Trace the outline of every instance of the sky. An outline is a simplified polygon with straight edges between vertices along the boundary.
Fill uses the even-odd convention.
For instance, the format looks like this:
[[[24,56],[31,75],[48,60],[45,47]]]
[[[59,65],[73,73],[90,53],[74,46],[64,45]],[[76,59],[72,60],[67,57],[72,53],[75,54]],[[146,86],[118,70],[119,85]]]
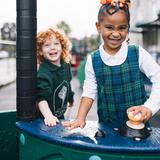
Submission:
[[[92,34],[97,34],[97,29],[96,31],[95,23],[97,19],[98,10],[100,6],[100,0],[37,0],[37,31],[39,31],[47,28],[51,26],[54,26],[59,22],[63,20],[69,25],[72,31],[71,35],[72,37],[81,38],[85,36],[89,36]],[[0,12],[0,28],[4,22],[16,22],[16,0],[0,0],[1,7]]]

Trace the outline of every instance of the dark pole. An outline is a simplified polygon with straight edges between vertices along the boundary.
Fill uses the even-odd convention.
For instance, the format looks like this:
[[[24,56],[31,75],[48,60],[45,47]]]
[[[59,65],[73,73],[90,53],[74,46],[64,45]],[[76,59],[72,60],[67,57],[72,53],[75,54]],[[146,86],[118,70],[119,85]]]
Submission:
[[[17,6],[17,40],[16,44],[17,62],[17,119],[20,120],[31,120],[35,117],[36,103],[36,77],[37,73],[36,64],[36,43],[37,21],[36,15],[37,7],[37,1],[35,0],[16,0]]]

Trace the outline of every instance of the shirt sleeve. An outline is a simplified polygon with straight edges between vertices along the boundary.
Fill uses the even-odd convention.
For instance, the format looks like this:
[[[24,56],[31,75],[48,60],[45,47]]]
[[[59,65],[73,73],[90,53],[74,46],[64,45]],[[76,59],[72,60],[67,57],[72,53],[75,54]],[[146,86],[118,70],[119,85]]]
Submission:
[[[83,89],[82,97],[85,97],[92,98],[94,101],[97,95],[97,84],[95,75],[92,64],[92,59],[90,54],[87,59],[87,61],[85,67],[85,78],[84,82]]]
[[[52,95],[53,95],[52,89],[51,88],[51,84],[49,78],[46,77],[48,76],[42,75],[38,75],[37,78],[37,101],[39,102],[43,100],[48,100],[48,98]]]
[[[152,111],[152,115],[153,115],[159,110],[160,106],[160,67],[155,61],[151,55],[144,49],[141,47],[139,47],[139,65],[140,69],[150,80],[152,84],[152,87],[150,96],[144,104],[144,106],[148,107]]]

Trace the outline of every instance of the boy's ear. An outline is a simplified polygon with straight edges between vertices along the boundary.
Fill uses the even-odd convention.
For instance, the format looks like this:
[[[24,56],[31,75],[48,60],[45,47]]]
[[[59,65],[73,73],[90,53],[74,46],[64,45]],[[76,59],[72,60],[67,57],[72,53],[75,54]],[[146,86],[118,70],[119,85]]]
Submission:
[[[38,53],[42,56],[43,56],[43,53],[42,52]]]
[[[96,25],[95,23],[98,33],[100,33],[100,23],[98,22],[96,22]]]

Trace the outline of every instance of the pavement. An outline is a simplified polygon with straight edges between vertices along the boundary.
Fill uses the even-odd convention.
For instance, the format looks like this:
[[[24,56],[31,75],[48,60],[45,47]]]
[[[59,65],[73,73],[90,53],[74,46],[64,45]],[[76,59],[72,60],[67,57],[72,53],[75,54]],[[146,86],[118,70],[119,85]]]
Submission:
[[[1,74],[0,79],[0,87],[1,87],[10,83],[14,81],[15,81],[16,77],[16,59],[14,58],[3,58],[5,59],[0,59],[0,76]]]
[[[79,106],[82,93],[82,88],[80,87],[80,83],[76,76],[74,76],[71,83],[72,89],[74,92],[75,93],[74,98],[74,104],[72,108],[68,109],[66,113],[66,117],[69,119],[74,119],[76,117],[78,110]],[[90,111],[89,112],[87,116],[87,120],[96,120],[94,121],[98,120],[97,113],[97,109],[96,105],[97,107],[96,103],[97,105],[96,101],[95,101],[92,106]]]
[[[16,108],[16,83],[15,81],[11,81],[13,82],[9,83],[6,85],[0,87],[0,111],[13,110],[17,109]]]

